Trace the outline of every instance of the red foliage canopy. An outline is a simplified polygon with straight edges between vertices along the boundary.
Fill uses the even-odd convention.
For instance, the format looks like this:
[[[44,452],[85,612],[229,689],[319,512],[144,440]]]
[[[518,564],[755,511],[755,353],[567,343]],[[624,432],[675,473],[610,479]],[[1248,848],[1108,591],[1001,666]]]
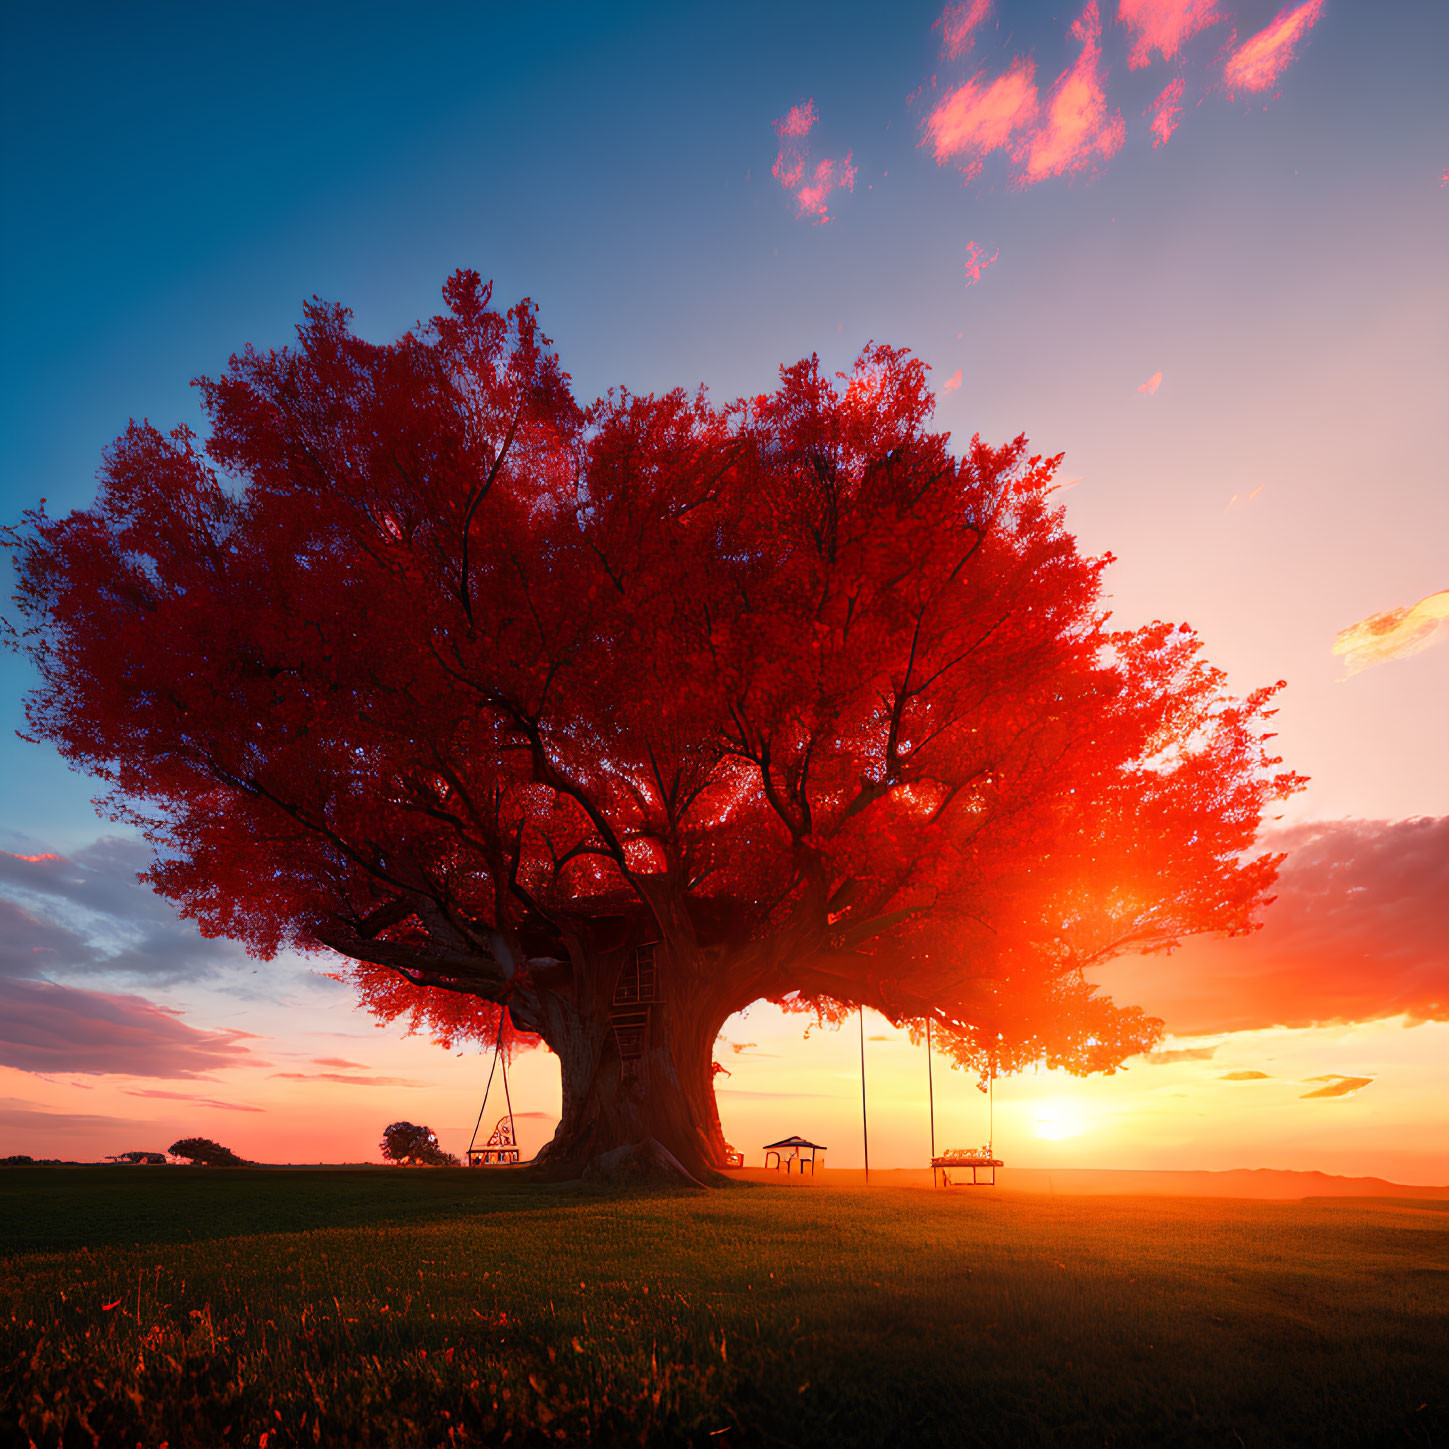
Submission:
[[[389,346],[352,336],[345,308],[308,304],[295,348],[234,356],[224,377],[199,381],[210,437],[133,424],[107,453],[99,502],[62,520],[34,512],[14,535],[44,688],[29,702],[32,727],[83,768],[104,774],[159,847],[152,882],[209,931],[239,937],[264,957],[284,944],[346,955],[363,991],[384,1014],[424,1006],[447,1031],[488,1031],[499,1003],[554,1044],[565,1031],[558,1014],[611,991],[621,941],[658,940],[669,996],[714,1022],[760,996],[818,1007],[864,1002],[903,1022],[933,1021],[963,1059],[1107,1070],[1152,1039],[1157,1025],[1093,996],[1080,969],[1121,951],[1166,948],[1188,932],[1249,930],[1277,860],[1248,856],[1265,803],[1298,785],[1264,746],[1272,688],[1234,699],[1186,626],[1111,632],[1100,594],[1106,559],[1082,557],[1050,495],[1057,461],[974,440],[958,457],[926,426],[933,404],[925,367],[901,350],[871,345],[849,375],[827,376],[813,358],[782,370],[777,391],[718,410],[703,396],[610,394],[582,412],[528,302],[499,315],[475,273],[457,273],[444,288],[448,311]]]

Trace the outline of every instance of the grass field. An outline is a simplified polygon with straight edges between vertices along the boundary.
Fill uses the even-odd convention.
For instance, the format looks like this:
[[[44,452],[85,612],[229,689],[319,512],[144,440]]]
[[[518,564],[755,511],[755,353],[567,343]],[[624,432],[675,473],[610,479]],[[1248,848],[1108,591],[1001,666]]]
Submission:
[[[452,1171],[106,1168],[0,1170],[0,1444],[212,1446],[624,1443],[727,1445],[1449,1444],[1449,1203],[1322,1200],[1291,1204],[1179,1198],[1078,1198],[743,1185],[708,1193],[614,1195]]]

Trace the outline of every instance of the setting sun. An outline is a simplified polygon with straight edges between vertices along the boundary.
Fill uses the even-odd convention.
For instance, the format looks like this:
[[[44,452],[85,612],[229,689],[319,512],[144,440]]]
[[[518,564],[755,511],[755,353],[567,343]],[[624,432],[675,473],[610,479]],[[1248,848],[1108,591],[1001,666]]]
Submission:
[[[1039,1104],[1036,1109],[1034,1131],[1038,1138],[1054,1141],[1080,1136],[1087,1131],[1089,1126],[1082,1108],[1078,1103],[1066,1098],[1054,1098]]]

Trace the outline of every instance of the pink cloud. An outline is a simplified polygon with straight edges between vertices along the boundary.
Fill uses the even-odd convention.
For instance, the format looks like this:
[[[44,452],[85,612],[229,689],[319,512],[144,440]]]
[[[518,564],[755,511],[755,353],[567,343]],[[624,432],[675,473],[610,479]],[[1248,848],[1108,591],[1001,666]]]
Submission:
[[[1134,34],[1128,57],[1129,68],[1136,69],[1150,64],[1154,50],[1165,60],[1173,59],[1194,35],[1226,18],[1216,7],[1215,0],[1119,0],[1118,20]]]
[[[421,1087],[428,1084],[414,1080],[394,1077],[362,1075],[343,1072],[320,1072],[316,1073],[294,1072],[275,1072],[270,1075],[276,1079],[292,1081],[326,1081],[358,1086]]]
[[[1157,371],[1145,382],[1137,387],[1138,394],[1152,395],[1157,391],[1161,384],[1164,375],[1161,371]]]
[[[825,158],[811,166],[806,139],[818,120],[812,98],[790,108],[785,116],[773,122],[780,145],[771,173],[784,189],[795,194],[798,216],[809,216],[817,225],[829,221],[828,198],[834,189],[853,190],[857,174],[850,151],[843,159]]]
[[[963,373],[960,368],[942,385],[941,392],[944,394],[958,389],[962,384]]]
[[[1282,72],[1292,60],[1298,43],[1321,16],[1325,0],[1306,0],[1294,9],[1281,11],[1268,26],[1251,37],[1229,54],[1224,67],[1224,81],[1230,91],[1263,91],[1275,86]]]
[[[1141,1005],[1179,1035],[1209,1035],[1229,1031],[1372,1020],[1401,1015],[1418,1020],[1449,1020],[1449,832],[1449,817],[1385,821],[1334,821],[1296,827],[1264,840],[1264,848],[1288,852],[1276,886],[1277,898],[1263,913],[1263,929],[1243,938],[1192,938],[1170,957],[1136,957],[1118,962],[1098,973],[1113,998]]]
[[[954,0],[945,9],[932,30],[941,30],[943,59],[952,60],[958,59],[970,50],[974,41],[974,33],[989,16],[992,9],[992,0]]]
[[[837,188],[853,191],[857,173],[852,161],[852,153],[848,152],[843,160],[824,159],[817,164],[809,184],[800,188],[796,195],[799,216],[810,216],[815,223],[820,224],[829,221],[828,200],[830,192]]]
[[[1154,137],[1153,144],[1154,149],[1167,142],[1179,123],[1182,110],[1182,101],[1185,85],[1184,79],[1180,77],[1168,83],[1143,113],[1149,117],[1149,129]]]
[[[804,140],[817,120],[813,98],[790,108],[786,115],[773,123],[781,144],[771,172],[785,189],[792,190],[799,185],[803,177],[806,161]]]
[[[978,173],[986,153],[1005,147],[1013,135],[1029,125],[1037,113],[1038,94],[1034,81],[1034,64],[1029,58],[1017,58],[1006,73],[986,85],[980,75],[946,94],[926,118],[924,144],[930,143],[938,165],[955,159],[969,181]]]
[[[243,1041],[257,1037],[237,1030],[201,1031],[180,1021],[179,1014],[138,996],[114,994],[25,979],[0,981],[0,1064],[35,1073],[62,1071],[83,1075],[121,1075],[168,1079],[203,1078],[211,1071],[254,1061]]]
[[[965,261],[966,285],[973,285],[979,281],[982,273],[999,257],[999,248],[986,257],[983,249],[974,241],[968,244]]]
[[[1017,183],[1026,186],[1094,165],[1097,159],[1108,160],[1122,147],[1126,130],[1120,111],[1108,106],[1101,52],[1101,23],[1097,0],[1090,0],[1069,33],[1083,48],[1076,62],[1056,80],[1046,101],[1044,122],[1013,148],[1012,157],[1020,166]]]
[[[223,1110],[249,1112],[260,1112],[264,1109],[253,1106],[241,1104],[233,1104],[195,1095],[157,1089],[144,1089],[142,1090],[128,1090],[126,1094],[134,1097],[163,1099],[187,1102]]]
[[[790,108],[784,117],[777,120],[774,125],[781,138],[801,139],[807,135],[818,119],[812,98]]]

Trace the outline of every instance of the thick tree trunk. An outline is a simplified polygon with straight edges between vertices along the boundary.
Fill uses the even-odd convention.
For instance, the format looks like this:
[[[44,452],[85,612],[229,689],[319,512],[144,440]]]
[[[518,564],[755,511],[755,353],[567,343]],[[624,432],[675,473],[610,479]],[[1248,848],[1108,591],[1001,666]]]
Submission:
[[[730,1008],[699,991],[645,989],[643,1000],[617,988],[617,967],[589,973],[594,979],[580,992],[541,992],[539,1031],[561,1062],[562,1117],[554,1137],[539,1155],[539,1162],[564,1176],[576,1175],[621,1149],[638,1148],[645,1159],[653,1142],[661,1145],[693,1177],[707,1181],[724,1162],[724,1141],[714,1097],[713,1046]]]

